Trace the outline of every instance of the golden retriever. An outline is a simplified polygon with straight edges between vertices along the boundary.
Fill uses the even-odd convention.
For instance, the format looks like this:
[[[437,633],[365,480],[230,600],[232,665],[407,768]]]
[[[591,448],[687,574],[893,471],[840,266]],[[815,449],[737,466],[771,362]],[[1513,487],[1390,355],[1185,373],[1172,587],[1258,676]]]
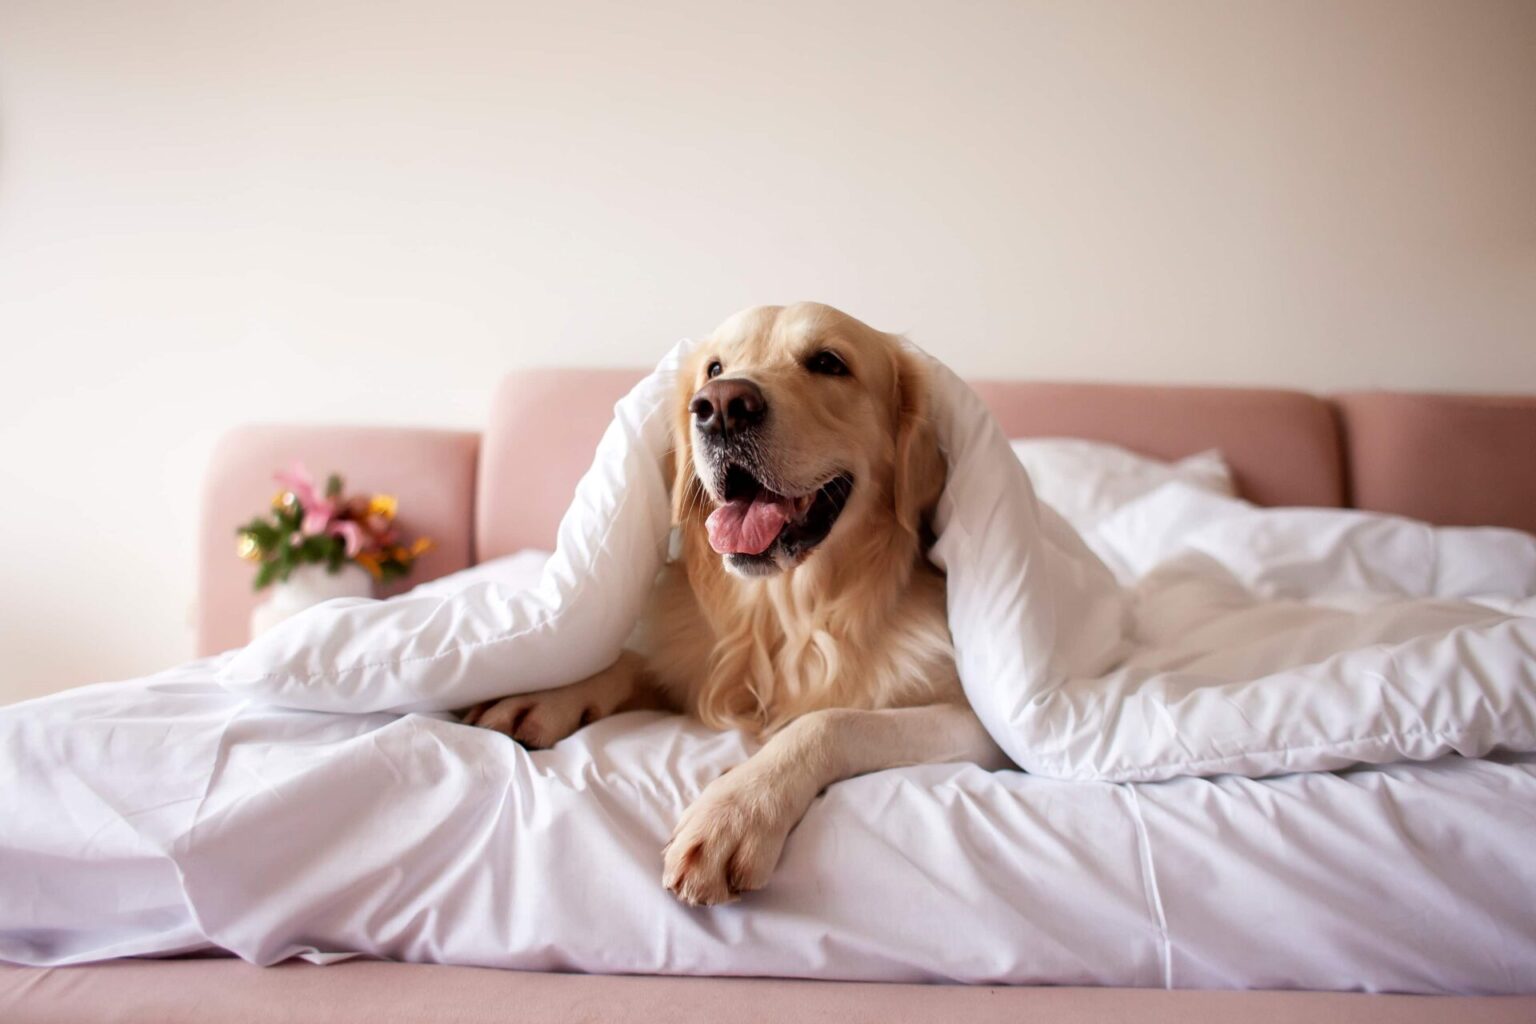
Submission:
[[[718,904],[765,885],[790,831],[822,788],[844,778],[899,765],[970,760],[994,768],[1007,763],[966,703],[956,672],[942,576],[925,558],[927,519],[942,490],[947,469],[927,415],[927,385],[921,363],[900,341],[826,305],[803,303],[747,309],[718,327],[682,370],[676,403],[673,504],[682,550],[660,575],[635,646],[608,669],[574,685],[483,704],[469,711],[465,720],[535,747],[547,747],[592,720],[632,707],[662,706],[688,712],[714,729],[738,728],[766,741],[748,761],[715,780],[683,814],[664,853],[663,884],[687,904]]]

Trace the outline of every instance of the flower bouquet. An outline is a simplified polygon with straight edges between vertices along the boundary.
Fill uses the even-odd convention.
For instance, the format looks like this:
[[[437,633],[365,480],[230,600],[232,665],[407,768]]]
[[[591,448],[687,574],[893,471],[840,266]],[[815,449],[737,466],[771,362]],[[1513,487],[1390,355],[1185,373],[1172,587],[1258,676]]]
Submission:
[[[292,468],[274,475],[282,488],[273,498],[269,512],[254,518],[238,529],[237,554],[258,565],[253,584],[257,591],[276,584],[276,596],[256,609],[252,618],[252,636],[304,608],[329,598],[370,596],[374,583],[386,583],[406,575],[433,544],[425,537],[406,543],[396,525],[397,501],[392,495],[344,496],[342,477],[332,473],[321,491],[303,465],[296,463]]]

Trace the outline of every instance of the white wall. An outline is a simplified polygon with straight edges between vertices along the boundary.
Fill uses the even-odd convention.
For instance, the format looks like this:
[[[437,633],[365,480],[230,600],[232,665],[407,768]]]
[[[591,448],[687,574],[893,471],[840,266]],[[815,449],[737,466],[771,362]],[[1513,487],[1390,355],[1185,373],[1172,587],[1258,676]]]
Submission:
[[[164,666],[188,655],[196,485],[212,438],[237,421],[295,419],[477,425],[498,374],[528,363],[638,364],[743,304],[806,297],[829,300],[886,329],[904,330],[966,373],[1350,387],[1536,390],[1536,3],[1307,0],[986,3],[648,2],[511,4],[488,0],[311,3],[7,0],[0,4],[0,362],[0,701]]]

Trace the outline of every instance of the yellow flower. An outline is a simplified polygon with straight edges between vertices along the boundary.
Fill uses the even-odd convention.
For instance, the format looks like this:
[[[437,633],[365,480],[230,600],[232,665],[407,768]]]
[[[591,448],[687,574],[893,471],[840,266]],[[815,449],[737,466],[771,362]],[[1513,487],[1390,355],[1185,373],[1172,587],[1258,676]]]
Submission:
[[[258,561],[262,558],[260,548],[254,537],[248,533],[240,533],[237,545],[237,554],[241,559],[249,561]]]
[[[366,570],[376,580],[381,580],[382,572],[377,556],[370,552],[361,552],[356,555],[354,560]]]
[[[391,521],[396,517],[398,502],[394,496],[385,494],[376,494],[371,499],[368,506],[368,515],[373,516],[378,516],[387,521]]]
[[[419,537],[411,546],[410,553],[413,558],[419,556],[432,549],[433,543],[429,538],[423,537]]]

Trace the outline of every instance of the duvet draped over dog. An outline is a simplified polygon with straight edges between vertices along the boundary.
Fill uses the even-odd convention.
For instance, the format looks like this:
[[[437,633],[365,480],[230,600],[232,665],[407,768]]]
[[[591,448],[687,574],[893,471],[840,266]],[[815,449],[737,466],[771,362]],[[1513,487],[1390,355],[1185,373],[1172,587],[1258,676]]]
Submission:
[[[560,531],[557,552],[494,562],[386,602],[334,602],[285,624],[245,649],[147,678],[74,690],[0,709],[0,960],[42,965],[221,948],[257,963],[361,954],[406,960],[541,969],[1057,984],[1516,992],[1536,988],[1536,537],[1504,530],[1448,529],[1346,510],[1263,509],[1177,482],[1130,501],[1079,533],[1034,499],[1028,479],[977,397],[939,365],[932,368],[934,421],[951,465],[931,556],[948,572],[950,617],[964,688],[990,733],[1028,774],[946,764],[894,769],[832,785],[791,835],[772,885],[732,906],[689,909],[661,888],[659,850],[678,815],[713,778],[751,753],[750,741],[672,716],[644,712],[610,717],[539,753],[444,713],[485,698],[563,684],[604,667],[622,647],[668,549],[667,408],[680,348],[622,402]]]
[[[1536,746],[1536,621],[1514,608],[1435,603],[1482,594],[1513,602],[1536,596],[1536,551],[1529,537],[1509,531],[1432,529],[1421,524],[1349,511],[1266,512],[1201,494],[1140,510],[1142,536],[1175,534],[1187,551],[1128,589],[1104,563],[1151,559],[1138,535],[1121,556],[1100,541],[1101,560],[1051,508],[1036,503],[1029,480],[990,414],[971,390],[945,368],[930,360],[932,416],[950,471],[936,515],[932,558],[947,574],[950,624],[965,694],[995,740],[1022,769],[1054,778],[1122,781],[1233,773],[1251,776]],[[668,548],[669,506],[664,463],[670,449],[669,413],[684,342],[623,400],[560,528],[557,549],[539,587],[515,593],[491,586],[380,602],[337,602],[288,623],[242,650],[220,675],[231,691],[275,705],[338,712],[450,710],[491,698],[563,685],[607,667],[627,639]],[[1290,606],[1295,597],[1374,593],[1373,608],[1350,612]],[[1223,622],[1240,631],[1240,644],[1221,632]]]

